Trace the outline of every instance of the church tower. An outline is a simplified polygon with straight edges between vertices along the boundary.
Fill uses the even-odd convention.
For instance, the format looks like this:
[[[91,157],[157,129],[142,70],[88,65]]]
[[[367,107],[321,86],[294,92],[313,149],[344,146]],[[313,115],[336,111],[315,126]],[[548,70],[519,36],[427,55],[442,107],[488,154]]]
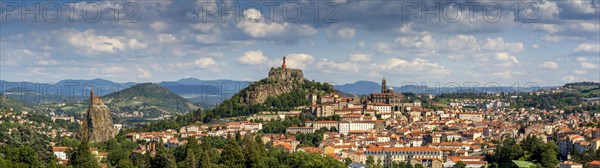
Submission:
[[[382,80],[381,89],[381,93],[386,93],[387,87],[385,76]]]

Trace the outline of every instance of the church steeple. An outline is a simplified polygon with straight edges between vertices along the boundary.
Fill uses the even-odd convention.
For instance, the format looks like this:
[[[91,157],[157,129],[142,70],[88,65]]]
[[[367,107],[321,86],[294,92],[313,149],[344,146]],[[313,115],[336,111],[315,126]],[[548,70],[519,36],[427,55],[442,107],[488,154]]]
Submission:
[[[91,88],[90,97],[90,104],[93,104],[94,102],[94,93],[93,88]]]
[[[385,93],[387,89],[387,86],[385,76],[382,80],[381,89],[381,93]]]

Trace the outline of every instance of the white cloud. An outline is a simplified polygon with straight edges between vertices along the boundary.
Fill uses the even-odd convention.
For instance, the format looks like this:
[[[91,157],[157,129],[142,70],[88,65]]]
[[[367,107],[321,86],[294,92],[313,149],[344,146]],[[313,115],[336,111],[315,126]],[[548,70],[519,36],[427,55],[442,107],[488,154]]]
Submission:
[[[138,78],[148,79],[152,77],[152,75],[150,71],[143,69],[138,67],[137,70],[140,74],[139,73]]]
[[[171,43],[176,41],[177,40],[175,36],[171,34],[159,34],[158,39],[159,42],[164,43]]]
[[[544,19],[546,20],[554,18],[559,15],[560,11],[560,9],[554,1],[544,1],[543,3],[539,3],[537,13],[538,13],[537,18]],[[521,12],[524,14],[530,14],[535,11],[531,11],[531,9],[527,8],[525,12]]]
[[[573,73],[575,74],[582,75],[580,74],[584,74],[587,72],[584,70],[574,70]]]
[[[39,60],[35,63],[38,65],[57,65],[59,62],[55,60]]]
[[[549,42],[558,42],[562,39],[561,38],[560,36],[550,35],[545,35],[539,38],[541,39],[541,40]]]
[[[576,60],[580,62],[585,62],[588,60],[584,57],[576,57]]]
[[[314,57],[308,54],[302,53],[294,53],[286,56],[286,63],[287,67],[292,68],[300,69],[304,69],[307,65],[313,62],[314,58]]]
[[[584,69],[593,69],[598,68],[598,65],[596,64],[591,63],[587,62],[582,62],[581,65]]]
[[[514,73],[510,71],[506,71],[502,72],[497,72],[492,74],[495,76],[497,76],[505,79],[509,79],[513,77]]]
[[[194,62],[195,65],[202,68],[208,68],[214,65],[216,65],[216,61],[213,58],[209,57],[203,57],[196,59]]]
[[[353,62],[368,62],[370,59],[372,57],[366,54],[355,53],[350,55],[349,60]]]
[[[419,58],[415,58],[415,59],[411,61],[397,58],[392,58],[380,65],[375,65],[384,71],[398,71],[419,72],[428,73],[434,75],[449,75],[451,72],[451,70],[446,68],[447,67],[439,65],[436,63],[432,63],[424,59]]]
[[[119,66],[112,66],[110,67],[109,67],[102,69],[102,73],[104,73],[104,75],[114,75],[123,74],[127,72],[127,69]]]
[[[267,57],[265,57],[262,51],[258,50],[254,51],[250,51],[246,52],[239,58],[238,59],[241,63],[246,64],[260,64],[267,63]]]
[[[198,24],[193,24],[192,27],[197,30],[203,33],[220,33],[221,31],[219,25],[215,23],[196,23]]]
[[[353,39],[356,33],[356,29],[352,28],[351,28],[346,27],[335,30],[328,30],[327,33],[327,37],[331,40],[337,41],[344,40],[349,40]]]
[[[197,40],[195,41],[205,44],[214,44],[219,42],[221,37],[214,35],[198,34],[200,35],[196,35],[195,39]]]
[[[540,48],[540,45],[538,44],[533,44],[531,47],[534,49],[536,49]]]
[[[505,43],[503,38],[501,37],[497,37],[499,38],[487,38],[487,41],[483,44],[482,48],[487,50],[494,51],[498,51],[515,52],[519,52],[523,50],[525,48],[524,47],[523,43],[519,42],[511,42]]]
[[[501,53],[496,53],[496,57],[495,59],[504,63],[498,64],[506,67],[511,66],[511,65],[519,63],[518,58],[517,60],[516,56],[510,55],[509,53],[503,52],[499,52]]]
[[[582,52],[600,52],[600,44],[584,43],[580,44],[575,50],[575,51]]]
[[[152,23],[151,22],[150,27],[155,31],[160,32],[165,30],[169,28],[169,25],[167,23],[160,21],[156,21]]]
[[[130,39],[128,43],[129,47],[135,49],[143,49],[147,47],[147,44],[145,43],[140,42],[135,39]]]
[[[564,77],[563,78],[563,79],[569,82],[573,82],[576,81],[577,77],[576,77],[573,75],[569,75]]]
[[[360,68],[360,67],[357,63],[347,62],[340,62],[324,59],[316,63],[316,67],[321,71],[327,73],[345,73],[358,72]]]
[[[588,22],[583,21],[575,23],[574,23],[570,25],[570,27],[571,29],[580,31],[597,32],[599,29],[600,31],[600,24],[596,22]]]
[[[385,42],[378,42],[374,44],[373,44],[372,48],[373,47],[375,51],[386,54],[390,54],[393,53],[392,46],[389,46],[391,45]]]
[[[558,69],[559,66],[557,62],[553,61],[546,61],[540,64],[541,69],[542,68],[547,69]]]
[[[74,46],[79,48],[79,49],[91,54],[95,54],[103,52],[108,53],[113,53],[117,51],[125,49],[126,45],[120,37],[110,37],[102,35],[96,35],[94,29],[89,29],[83,32],[67,32],[67,40]]]
[[[186,62],[182,62],[170,64],[169,63],[167,67],[171,70],[184,69],[196,68],[207,69],[213,71],[219,71],[218,66],[219,68],[219,64],[211,57],[200,57],[195,60]]]
[[[479,47],[477,42],[477,38],[471,35],[458,34],[448,39],[444,40],[445,45],[451,50],[456,51],[478,51]]]
[[[596,10],[592,4],[592,1],[564,1],[570,6],[576,9],[577,12],[585,14],[593,14],[597,9],[596,7]]]
[[[598,65],[593,63],[588,62],[587,58],[583,57],[576,57],[576,59],[584,69],[593,69],[598,68]]]
[[[531,24],[531,29],[536,30],[541,30],[550,33],[555,33],[559,31],[560,31],[560,29],[559,25],[553,24],[533,24],[532,26]]]
[[[266,23],[262,17],[261,12],[253,8],[251,8],[244,11],[243,13],[245,20],[238,23],[237,26],[240,29],[246,34],[254,38],[262,38],[284,36],[293,36],[304,37],[316,35],[319,31],[307,24],[297,25],[291,24],[287,22],[279,23],[274,22],[270,23]]]
[[[422,35],[411,37],[400,37],[395,39],[394,42],[404,47],[421,48],[427,49],[431,49],[435,47],[436,43],[434,38],[433,38],[431,34],[427,33],[423,33]]]

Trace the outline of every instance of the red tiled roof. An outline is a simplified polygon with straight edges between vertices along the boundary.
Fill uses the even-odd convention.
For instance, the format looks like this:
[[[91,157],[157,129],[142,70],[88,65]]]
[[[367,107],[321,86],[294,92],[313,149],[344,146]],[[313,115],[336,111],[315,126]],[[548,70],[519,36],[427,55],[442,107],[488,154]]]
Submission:
[[[413,151],[424,152],[439,152],[440,150],[434,148],[426,147],[370,147],[372,148],[367,148],[366,151],[372,151],[370,152],[379,151],[402,151],[409,152]]]

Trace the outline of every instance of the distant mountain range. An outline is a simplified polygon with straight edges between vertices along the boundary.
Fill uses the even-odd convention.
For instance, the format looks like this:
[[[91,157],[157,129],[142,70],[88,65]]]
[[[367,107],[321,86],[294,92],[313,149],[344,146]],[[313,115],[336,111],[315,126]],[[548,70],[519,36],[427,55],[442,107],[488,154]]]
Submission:
[[[78,101],[86,99],[89,93],[89,88],[93,87],[96,94],[101,96],[132,87],[137,84],[132,82],[122,83],[114,82],[103,79],[95,79],[91,80],[63,80],[56,83],[11,82],[0,80],[0,93],[6,96],[31,104],[49,102]],[[180,96],[205,107],[211,107],[218,104],[224,100],[229,98],[250,84],[250,81],[220,80],[201,80],[193,78],[186,78],[175,81],[168,81],[157,83],[174,93]],[[506,86],[490,87],[457,87],[458,83],[447,87],[441,86],[432,87],[415,85],[393,86],[395,91],[405,93],[428,94],[434,94],[464,92],[485,92],[489,93],[512,92],[528,92],[543,89],[554,88],[553,86],[549,87],[538,87],[522,88]],[[372,81],[357,81],[357,82],[340,85],[334,85],[335,89],[341,92],[352,94],[364,95],[375,92],[381,91],[381,84]]]
[[[56,83],[13,82],[0,80],[0,93],[11,98],[30,104],[36,104],[50,102],[77,101],[85,100],[89,97],[90,88],[93,88],[96,95],[102,96],[129,88],[137,84],[133,82],[121,83],[109,81],[104,79],[82,80],[70,80],[62,80]],[[158,83],[172,92],[191,101],[206,107],[213,106],[230,97],[244,88],[251,82],[247,81],[221,80],[201,80],[193,78],[188,78],[175,81]]]
[[[457,83],[453,84],[448,84],[448,86],[437,86],[433,87],[414,85],[405,85],[400,87],[396,86],[391,87],[397,92],[407,93],[424,94],[431,94],[436,95],[444,93],[458,93],[462,92],[489,93],[516,92],[529,92],[542,89],[556,88],[556,86],[532,87],[523,87],[501,86],[474,87],[470,86],[461,86]],[[357,82],[340,85],[334,85],[335,89],[343,92],[356,94],[363,95],[381,91],[381,85],[378,83],[370,81],[357,81]]]

